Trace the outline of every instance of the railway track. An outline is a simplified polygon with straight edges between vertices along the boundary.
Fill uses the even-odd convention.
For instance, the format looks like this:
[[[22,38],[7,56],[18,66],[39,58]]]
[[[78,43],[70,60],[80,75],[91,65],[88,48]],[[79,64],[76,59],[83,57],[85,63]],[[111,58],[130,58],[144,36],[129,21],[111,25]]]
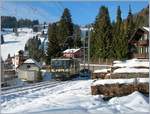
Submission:
[[[18,86],[5,87],[1,88],[1,91],[6,91],[15,89],[20,88],[27,88],[28,87],[42,85],[43,83],[43,85],[47,83],[55,82],[57,81],[43,81],[45,82],[41,82],[30,84],[29,84],[25,85],[27,84]]]
[[[66,80],[65,82],[57,81],[49,81],[47,82],[43,83],[45,82],[42,83],[29,85],[29,86],[22,87],[18,87],[11,89],[7,89],[9,88],[5,89],[3,88],[2,92],[1,90],[1,95],[4,96],[17,94],[18,93],[19,94],[20,93],[24,94],[22,93],[26,93],[30,91],[36,91],[42,89],[44,89],[56,86],[62,84],[66,83]]]

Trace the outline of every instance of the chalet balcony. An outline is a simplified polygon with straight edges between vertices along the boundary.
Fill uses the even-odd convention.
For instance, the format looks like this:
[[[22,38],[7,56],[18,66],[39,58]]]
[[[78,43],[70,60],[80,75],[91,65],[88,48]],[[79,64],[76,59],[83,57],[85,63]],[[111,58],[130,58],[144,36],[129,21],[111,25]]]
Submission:
[[[148,46],[149,44],[149,40],[140,40],[142,41],[138,41],[138,46]]]
[[[137,53],[139,54],[134,54],[134,58],[144,59],[148,59],[149,58],[149,54],[147,53],[141,53],[143,54]]]

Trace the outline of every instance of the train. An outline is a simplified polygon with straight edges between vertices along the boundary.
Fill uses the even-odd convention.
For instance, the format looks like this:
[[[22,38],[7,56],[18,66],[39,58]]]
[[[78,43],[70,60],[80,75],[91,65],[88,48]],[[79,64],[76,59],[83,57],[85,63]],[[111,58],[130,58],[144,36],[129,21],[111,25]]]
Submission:
[[[51,73],[53,74],[53,78],[57,80],[67,80],[77,77],[79,75],[80,67],[79,60],[75,58],[54,58],[56,59],[52,59],[51,62]]]

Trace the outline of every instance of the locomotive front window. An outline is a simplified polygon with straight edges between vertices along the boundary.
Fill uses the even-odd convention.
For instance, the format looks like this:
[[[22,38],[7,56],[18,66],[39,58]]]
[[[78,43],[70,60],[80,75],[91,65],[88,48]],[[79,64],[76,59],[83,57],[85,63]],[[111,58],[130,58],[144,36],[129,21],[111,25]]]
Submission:
[[[51,66],[54,68],[70,68],[72,64],[72,61],[70,60],[52,60]]]

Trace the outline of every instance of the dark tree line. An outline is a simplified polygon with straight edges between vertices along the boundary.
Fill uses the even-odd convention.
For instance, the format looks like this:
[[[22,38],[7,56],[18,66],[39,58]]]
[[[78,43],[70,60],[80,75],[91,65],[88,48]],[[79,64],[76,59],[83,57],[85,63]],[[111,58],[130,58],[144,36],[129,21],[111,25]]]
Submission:
[[[13,28],[17,26],[17,21],[16,17],[6,16],[1,16],[1,28]]]
[[[140,13],[140,14],[133,15],[132,12],[131,8],[129,5],[129,10],[127,18],[124,20],[122,20],[120,6],[118,6],[117,10],[117,14],[115,22],[110,23],[109,11],[108,13],[108,8],[104,6],[103,5],[100,9],[98,14],[93,25],[93,29],[91,39],[91,55],[92,59],[99,59],[97,58],[104,59],[125,59],[130,58],[130,50],[131,46],[128,43],[128,41],[131,37],[136,28],[141,27],[148,24],[148,19],[144,20],[145,17],[140,17],[140,15],[145,14],[142,16],[146,16],[147,18],[148,11],[147,9],[141,12]],[[143,12],[145,13],[142,13]]]
[[[8,28],[23,27],[33,27],[33,25],[38,25],[39,23],[39,21],[37,20],[33,20],[33,21],[29,19],[21,19],[17,20],[16,17],[6,16],[1,16],[1,28]]]
[[[131,47],[132,46],[128,45],[128,41],[135,30],[137,28],[145,25],[145,23],[148,23],[143,17],[137,16],[138,14],[136,14],[136,18],[135,17],[132,13],[130,6],[129,9],[127,18],[124,21],[121,16],[122,13],[120,7],[118,6],[116,13],[116,20],[113,22],[111,22],[108,8],[102,5],[97,16],[96,17],[95,22],[87,26],[92,26],[93,28],[91,35],[91,51],[90,55],[92,59],[99,59],[97,58],[106,59],[126,59],[130,57],[130,53],[129,51]],[[40,61],[41,56],[49,65],[51,59],[57,57],[61,57],[62,55],[62,51],[69,48],[77,48],[82,47],[80,26],[74,24],[72,21],[71,15],[69,9],[65,8],[63,13],[59,21],[51,24],[49,24],[48,31],[48,47],[46,55],[46,58],[43,52],[42,48],[40,48],[41,43],[38,38],[34,38],[29,40],[25,47],[29,52],[30,57],[31,57],[39,61]],[[141,14],[142,16],[142,12],[140,12],[140,16]],[[147,11],[146,9],[146,13],[147,15]],[[136,23],[140,23],[140,25],[138,24]]]
[[[39,21],[38,20],[34,20],[32,21],[28,19],[19,19],[17,23],[17,27],[33,27],[34,25],[38,25],[39,23]]]
[[[133,15],[130,6],[129,7],[128,15],[126,19],[124,20],[122,19],[120,6],[118,6],[116,13],[116,20],[113,22],[111,22],[108,8],[102,5],[97,16],[94,23],[87,25],[88,26],[92,26],[93,28],[91,35],[91,55],[92,59],[96,59],[100,58],[105,60],[106,59],[126,59],[130,57],[130,51],[129,51],[131,47],[128,43],[128,41],[131,37],[136,28],[141,27],[145,25],[146,26],[148,22],[148,20],[141,16],[145,16],[147,17],[148,12],[147,8],[141,11],[139,14]],[[48,35],[48,39],[49,43],[48,44],[47,57],[47,61],[49,61],[50,63],[51,58],[58,57],[62,56],[61,55],[63,50],[70,48],[75,48],[80,47],[82,46],[80,30],[80,27],[75,25],[72,21],[71,16],[69,9],[65,8],[60,20],[60,21],[57,22],[50,25],[49,26]]]

